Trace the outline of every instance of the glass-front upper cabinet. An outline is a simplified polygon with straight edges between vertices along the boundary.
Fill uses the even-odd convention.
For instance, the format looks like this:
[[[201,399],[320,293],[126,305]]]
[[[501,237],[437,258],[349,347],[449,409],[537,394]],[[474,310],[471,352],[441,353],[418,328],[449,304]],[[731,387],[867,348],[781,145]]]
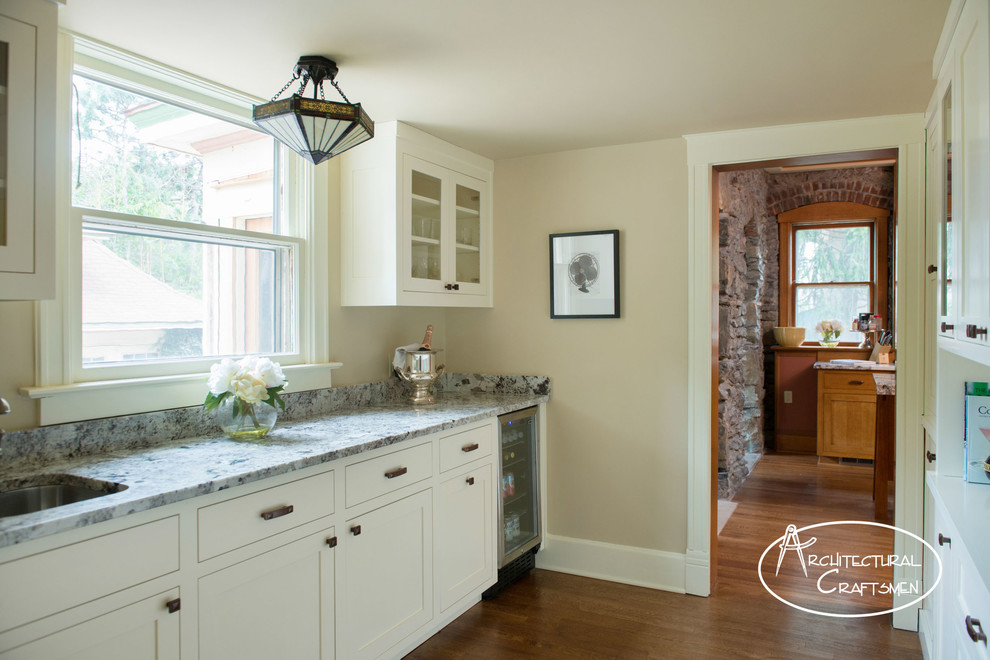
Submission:
[[[940,159],[941,165],[940,188],[939,195],[940,203],[938,232],[939,257],[938,272],[940,273],[938,281],[939,329],[940,334],[954,336],[956,296],[954,290],[955,265],[954,260],[955,249],[952,216],[953,156],[952,125],[952,88],[951,83],[946,89],[941,102],[941,139],[942,151]]]
[[[54,257],[55,120],[55,77],[57,11],[55,3],[38,1],[0,4],[0,300],[22,300],[52,298],[55,292]]]
[[[493,223],[491,194],[494,163],[489,159],[472,153],[405,124],[393,121],[376,124],[375,138],[340,155],[341,189],[341,305],[348,306],[492,307]]]
[[[469,295],[483,293],[486,283],[482,281],[488,256],[486,252],[487,230],[484,217],[486,186],[470,177],[407,154],[404,159],[404,176],[409,194],[405,197],[408,241],[405,247],[407,257],[404,269],[407,278],[405,288],[411,291]]]

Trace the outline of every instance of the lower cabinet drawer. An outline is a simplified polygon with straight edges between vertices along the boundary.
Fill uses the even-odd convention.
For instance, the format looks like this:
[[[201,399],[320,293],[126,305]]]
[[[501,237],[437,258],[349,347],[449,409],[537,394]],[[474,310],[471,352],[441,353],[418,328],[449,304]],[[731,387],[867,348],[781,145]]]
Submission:
[[[835,372],[823,371],[822,385],[825,390],[832,391],[840,391],[853,392],[876,395],[876,386],[872,373],[865,371],[861,373],[849,372]]]
[[[347,508],[428,478],[432,477],[432,443],[426,443],[346,466],[345,471],[345,498]]]
[[[334,513],[334,473],[331,471],[200,508],[198,514],[199,560],[203,561]]]
[[[0,564],[0,582],[2,593],[0,600],[0,632],[7,630],[178,570],[179,566],[179,532],[178,515],[163,519]]]
[[[486,456],[490,455],[494,442],[495,429],[490,423],[483,426],[455,433],[441,437],[439,441],[439,451],[440,471],[445,472]]]

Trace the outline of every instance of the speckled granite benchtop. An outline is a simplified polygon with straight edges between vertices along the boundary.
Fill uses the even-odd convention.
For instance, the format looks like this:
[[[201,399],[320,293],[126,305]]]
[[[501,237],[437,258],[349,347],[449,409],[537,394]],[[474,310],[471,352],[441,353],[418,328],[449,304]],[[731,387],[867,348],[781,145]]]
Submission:
[[[896,372],[896,365],[871,363],[867,364],[849,364],[821,361],[814,363],[813,368],[817,369],[832,370],[850,370],[880,372]]]
[[[544,377],[446,374],[438,388],[436,405],[418,407],[404,402],[402,385],[396,381],[284,395],[288,410],[262,444],[231,441],[220,433],[212,419],[197,407],[54,426],[5,434],[0,459],[0,490],[29,484],[40,474],[69,474],[82,480],[97,479],[128,485],[127,490],[31,514],[0,518],[0,547],[107,520],[319,464],[549,401],[550,381]]]

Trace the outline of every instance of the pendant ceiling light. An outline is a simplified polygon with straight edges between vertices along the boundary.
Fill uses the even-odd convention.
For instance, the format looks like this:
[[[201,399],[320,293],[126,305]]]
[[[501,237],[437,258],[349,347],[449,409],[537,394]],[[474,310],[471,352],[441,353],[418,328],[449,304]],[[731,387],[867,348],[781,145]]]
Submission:
[[[268,103],[253,107],[253,120],[263,130],[312,163],[317,164],[372,138],[374,134],[374,124],[362,108],[360,103],[351,104],[335,81],[338,68],[335,62],[322,56],[301,56],[291,79]],[[322,84],[327,79],[343,99],[343,103],[325,100]],[[288,98],[278,99],[297,79],[302,81],[298,91]],[[308,82],[313,83],[313,98],[304,98],[303,94]]]

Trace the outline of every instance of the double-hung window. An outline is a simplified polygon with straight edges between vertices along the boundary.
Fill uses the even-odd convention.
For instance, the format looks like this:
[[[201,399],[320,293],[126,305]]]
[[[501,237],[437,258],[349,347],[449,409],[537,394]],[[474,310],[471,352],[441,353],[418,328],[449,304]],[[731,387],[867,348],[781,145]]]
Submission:
[[[852,330],[852,320],[862,313],[880,314],[884,321],[888,321],[887,211],[854,203],[823,203],[802,207],[780,214],[780,325],[805,327],[807,340],[812,341],[816,338],[815,328],[819,321],[838,319],[844,329],[839,341],[860,341],[862,336]]]
[[[42,381],[29,394],[42,399],[42,424],[201,403],[205,391],[202,377],[218,359],[259,353],[281,361],[295,390],[330,385],[326,342],[326,275],[313,247],[327,249],[325,228],[319,228],[313,219],[314,169],[254,127],[249,117],[254,99],[97,43],[75,37],[73,70],[63,72],[64,98],[69,100],[62,161],[69,175],[60,229],[65,241],[63,288],[59,302],[42,310]],[[50,331],[60,328],[58,343]]]

